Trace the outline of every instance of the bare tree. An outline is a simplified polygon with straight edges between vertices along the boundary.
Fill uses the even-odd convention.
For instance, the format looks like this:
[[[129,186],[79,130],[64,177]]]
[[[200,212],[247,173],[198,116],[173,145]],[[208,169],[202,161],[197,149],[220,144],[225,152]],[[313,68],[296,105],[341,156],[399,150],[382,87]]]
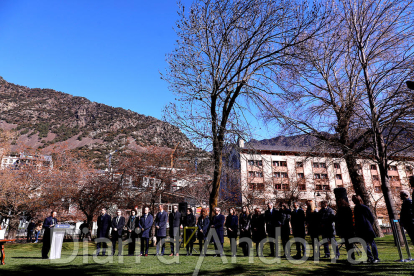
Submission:
[[[318,5],[310,6],[301,1],[247,0],[225,1],[211,0],[199,0],[194,2],[187,16],[182,5],[180,9],[180,19],[177,23],[177,32],[178,38],[176,48],[167,58],[169,69],[162,77],[170,83],[170,88],[177,96],[178,104],[173,103],[165,108],[165,118],[179,127],[200,145],[206,145],[213,151],[214,171],[212,189],[209,201],[211,211],[217,204],[220,188],[220,180],[222,172],[222,153],[226,141],[233,136],[246,137],[248,121],[246,117],[250,111],[249,106],[254,105],[259,95],[273,93],[273,76],[279,65],[283,62],[288,49],[305,41],[314,35],[322,23],[321,11]]]
[[[324,30],[324,39],[310,40],[293,50],[296,55],[283,73],[279,75],[279,82],[283,92],[271,108],[267,108],[267,117],[276,118],[289,127],[316,137],[341,153],[346,161],[355,192],[362,196],[365,203],[373,209],[371,201],[362,178],[358,173],[356,158],[373,158],[379,165],[385,199],[391,221],[395,216],[395,206],[390,193],[387,172],[389,158],[412,148],[413,144],[412,133],[412,97],[404,83],[408,76],[413,73],[413,45],[412,41],[414,21],[412,19],[413,1],[401,1],[345,0],[333,2],[336,8]]]

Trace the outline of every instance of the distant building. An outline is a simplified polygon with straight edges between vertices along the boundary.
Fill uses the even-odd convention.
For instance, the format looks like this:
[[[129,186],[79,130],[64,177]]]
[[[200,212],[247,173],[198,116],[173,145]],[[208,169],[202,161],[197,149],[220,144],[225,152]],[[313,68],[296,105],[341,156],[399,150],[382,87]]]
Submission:
[[[311,199],[318,203],[319,201],[326,200],[335,206],[334,188],[345,187],[348,191],[349,198],[354,194],[352,185],[345,160],[334,154],[315,153],[311,154],[308,149],[299,147],[250,144],[240,141],[238,147],[232,150],[228,157],[232,159],[232,164],[237,164],[240,182],[240,191],[243,205],[264,207],[268,201],[277,202],[298,200],[304,202]],[[358,159],[359,172],[362,176],[368,191],[372,198],[373,203],[377,206],[377,215],[381,223],[388,218],[386,207],[383,198],[378,167],[375,163],[369,160]],[[391,160],[389,164],[389,177],[393,195],[399,208],[399,191],[403,189],[410,190],[409,177],[413,175],[414,160],[408,161]]]
[[[1,162],[1,169],[13,167],[12,168],[18,169],[20,167],[19,166],[32,164],[30,165],[33,165],[40,166],[48,168],[52,168],[53,166],[52,156],[46,155],[30,155],[23,153],[21,153],[18,155],[3,156]]]

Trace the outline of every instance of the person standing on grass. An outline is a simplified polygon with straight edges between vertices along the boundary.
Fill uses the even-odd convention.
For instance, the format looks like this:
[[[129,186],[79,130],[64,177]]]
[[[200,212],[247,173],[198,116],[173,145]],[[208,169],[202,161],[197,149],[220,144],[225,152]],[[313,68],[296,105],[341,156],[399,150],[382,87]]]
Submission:
[[[381,260],[379,260],[377,247],[375,241],[376,235],[374,231],[372,226],[374,222],[374,218],[370,210],[367,206],[363,204],[363,201],[361,197],[357,195],[353,195],[351,200],[355,203],[354,212],[355,228],[356,236],[362,239],[366,242],[365,250],[368,258],[368,262],[373,263],[377,263]]]
[[[290,257],[290,252],[287,252],[287,244],[289,240],[290,232],[290,225],[289,225],[291,217],[290,215],[291,211],[288,207],[286,203],[280,203],[280,208],[279,212],[280,212],[282,218],[281,223],[281,239],[284,252],[284,255],[281,257],[285,259],[288,254]]]
[[[353,248],[353,244],[348,241],[356,235],[354,235],[353,216],[352,211],[347,200],[348,199],[340,198],[336,200],[338,209],[335,218],[335,224],[336,232],[338,236],[344,239],[346,250],[348,253]],[[354,259],[354,255],[352,252],[351,258]],[[349,255],[347,255],[348,260]]]
[[[43,225],[44,233],[43,238],[42,255],[42,259],[48,259],[48,255],[50,250],[51,244],[51,229],[54,228],[57,223],[57,218],[56,220],[57,212],[53,211],[52,211],[50,216],[45,219]]]
[[[402,201],[402,205],[400,215],[400,222],[401,224],[407,232],[412,242],[414,243],[414,220],[412,208],[412,201],[409,197],[409,195],[408,191],[402,190],[400,193],[400,197]]]
[[[180,232],[181,218],[181,214],[178,210],[178,206],[174,205],[176,206],[173,206],[173,210],[169,215],[169,235],[171,240],[174,240],[174,242],[170,242],[171,252],[170,256],[174,256],[174,254],[179,255],[179,242]]]
[[[281,215],[279,211],[274,208],[273,207],[273,203],[269,202],[268,202],[267,206],[267,210],[264,213],[264,218],[268,237],[271,238],[276,239],[276,227],[280,227],[281,225]],[[276,256],[277,254],[275,255],[275,249],[276,245],[275,242],[270,241],[269,243],[270,247],[270,256]]]
[[[31,219],[29,225],[28,223],[27,232],[27,242],[32,242],[33,240],[33,236],[35,225],[34,221],[32,220],[34,219]]]
[[[300,202],[294,202],[293,205],[294,209],[290,212],[291,218],[291,222],[292,230],[294,238],[305,239],[306,232],[305,231],[305,214],[299,203]],[[295,244],[296,244],[296,248],[297,254],[296,252],[295,258],[300,259],[302,256],[302,252],[304,257],[305,255],[306,257],[306,244],[307,243],[303,244],[302,243],[297,241]]]
[[[259,256],[263,257],[263,248],[264,247],[260,248],[260,244],[263,239],[266,239],[265,221],[265,217],[261,214],[261,210],[260,208],[256,208],[251,220],[252,238],[253,241],[256,245],[256,256],[259,257]]]
[[[335,215],[334,211],[328,206],[326,201],[321,201],[321,208],[319,212],[320,218],[320,231],[322,235],[322,239],[326,239],[329,240],[324,243],[324,252],[325,254],[323,258],[330,258],[330,255],[329,242],[331,242],[332,246],[335,251],[335,258],[338,259],[340,254],[339,251],[337,243],[335,238],[335,234],[336,234],[334,225]]]
[[[140,255],[143,256],[148,256],[149,245],[150,231],[152,227],[153,223],[153,218],[152,214],[149,213],[149,207],[145,207],[144,209],[144,213],[140,218],[139,223],[139,227],[141,230],[141,250]]]
[[[198,217],[197,226],[197,238],[199,241],[200,256],[204,256],[206,252],[204,252],[203,247],[203,241],[205,241],[207,237],[208,231],[210,225],[210,221],[208,215],[207,209],[206,208],[202,208],[201,211],[199,219]],[[208,246],[207,244],[206,248]]]
[[[215,239],[214,242],[216,253],[215,257],[220,256],[223,254],[224,234],[224,227],[225,219],[224,215],[221,214],[221,209],[217,207],[215,209],[215,214],[212,219],[210,227],[212,228],[210,229],[215,229],[218,237],[218,240]],[[219,243],[221,246],[221,248],[219,248]],[[218,253],[217,249],[219,249]]]
[[[112,219],[111,228],[112,226],[112,233],[111,231],[112,239],[112,255],[116,254],[115,253],[116,245],[117,241],[119,249],[118,252],[118,256],[122,256],[122,237],[123,229],[125,225],[125,219],[122,215],[121,217],[122,211],[120,210],[117,211],[117,216]]]
[[[133,256],[135,252],[136,242],[137,235],[135,231],[135,230],[138,226],[138,219],[136,216],[136,212],[135,210],[131,210],[131,215],[130,215],[126,225],[127,227],[128,236],[127,237],[129,241],[130,239],[128,246],[128,256]]]
[[[185,234],[184,236],[186,240],[183,242],[187,243],[186,246],[187,256],[192,256],[193,246],[195,239],[195,232],[193,236],[194,229],[185,229]],[[196,222],[195,215],[194,217],[193,212],[191,208],[187,208],[187,216],[184,217],[183,222],[183,227],[194,227]]]
[[[232,256],[236,256],[237,248],[238,221],[238,217],[237,216],[234,208],[230,208],[229,210],[229,214],[226,219],[225,226],[227,229],[227,235],[230,241],[230,245],[232,254]]]
[[[240,239],[245,238],[251,239],[251,215],[249,214],[249,210],[245,205],[242,209],[242,213],[241,213],[239,218],[240,232]],[[245,242],[240,242],[239,245],[242,249],[243,253],[244,256],[248,256],[250,255],[250,251],[251,243]]]
[[[319,250],[318,246],[319,242],[319,226],[320,224],[319,215],[314,202],[313,200],[308,200],[306,203],[307,207],[306,212],[306,222],[308,233],[311,239],[312,249],[313,254],[311,258],[319,258]]]
[[[111,216],[107,214],[106,209],[107,208],[102,208],[101,211],[101,215],[98,217],[97,222],[97,228],[98,226],[97,233],[97,239],[102,238],[109,239],[109,232],[111,224]],[[97,245],[96,255],[99,256],[100,252],[101,246],[103,247],[103,251],[102,255],[105,256],[106,252],[107,244],[106,242],[99,242],[98,240]]]
[[[160,255],[162,256],[164,255],[165,247],[165,242],[163,241],[166,237],[166,231],[168,218],[167,214],[164,210],[163,205],[159,204],[159,211],[157,214],[155,219],[156,237],[157,242],[156,243],[156,255]],[[161,242],[163,243],[162,245],[161,252],[159,247]]]

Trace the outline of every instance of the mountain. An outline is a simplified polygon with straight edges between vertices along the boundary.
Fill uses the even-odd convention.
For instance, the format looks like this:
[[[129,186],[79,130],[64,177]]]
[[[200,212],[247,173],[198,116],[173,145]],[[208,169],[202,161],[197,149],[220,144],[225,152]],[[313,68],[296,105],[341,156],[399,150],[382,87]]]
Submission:
[[[180,142],[180,148],[192,149],[196,148],[186,136],[176,127],[166,122],[128,110],[94,102],[82,97],[77,97],[50,89],[30,88],[10,83],[0,77],[0,129],[17,131],[17,136],[13,143],[15,148],[21,143],[32,148],[49,150],[55,145],[65,143],[69,149],[77,151],[82,155],[95,160],[102,165],[108,153],[125,145],[128,148],[139,149],[146,146],[151,146],[173,148]]]

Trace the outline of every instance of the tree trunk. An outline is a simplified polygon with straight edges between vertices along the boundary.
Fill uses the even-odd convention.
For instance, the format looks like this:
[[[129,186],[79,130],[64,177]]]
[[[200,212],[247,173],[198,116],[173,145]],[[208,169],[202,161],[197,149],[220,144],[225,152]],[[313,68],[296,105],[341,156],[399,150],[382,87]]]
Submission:
[[[20,220],[19,222],[18,216],[11,216],[13,217],[9,217],[8,232],[8,239],[15,239],[17,235],[19,224]]]
[[[209,214],[211,219],[213,213],[214,207],[216,209],[219,196],[220,187],[220,183],[222,171],[222,148],[218,146],[216,148],[215,146],[214,159],[214,163],[215,163],[213,179],[212,186],[212,190],[210,194],[209,204],[210,206]]]
[[[383,237],[384,235],[379,225],[376,212],[376,208],[373,206],[365,185],[363,178],[358,172],[356,160],[351,153],[345,153],[345,159],[348,169],[352,184],[356,194],[357,195],[361,196],[366,206],[369,207],[374,217],[374,223],[373,227],[378,237]]]
[[[385,160],[379,163],[379,168],[381,180],[381,186],[389,217],[390,223],[395,219],[398,218],[397,212],[396,208],[395,203],[392,197],[389,181],[387,169],[386,162]],[[400,226],[396,227],[397,231],[395,234],[399,236],[401,246],[404,246],[404,240],[402,234]]]

